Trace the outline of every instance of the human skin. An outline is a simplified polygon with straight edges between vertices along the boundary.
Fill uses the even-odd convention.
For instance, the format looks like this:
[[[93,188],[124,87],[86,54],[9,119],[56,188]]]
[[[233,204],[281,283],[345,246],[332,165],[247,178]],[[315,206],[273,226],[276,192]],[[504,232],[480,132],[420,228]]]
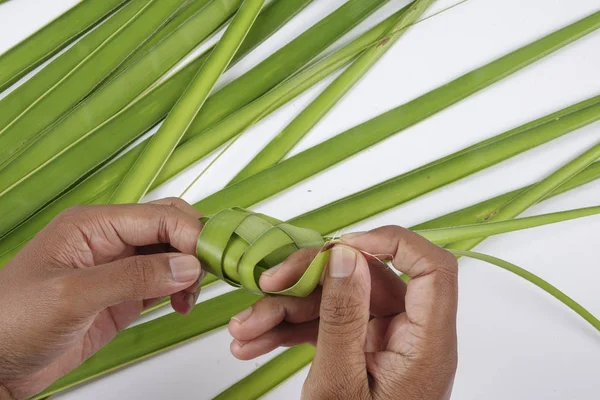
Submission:
[[[183,314],[189,313],[199,294],[200,282],[204,275],[199,261],[193,255],[197,238],[203,225],[199,222],[200,214],[188,204],[178,199],[165,199],[152,204],[74,207],[61,214],[33,239],[0,273],[0,399],[23,399],[39,393],[55,381],[82,363],[138,318],[143,310],[169,294],[174,309]]]
[[[302,392],[303,399],[361,399],[440,400],[449,398],[457,365],[456,319],[458,283],[456,257],[412,232],[390,225],[373,231],[344,236],[331,250],[331,257],[319,288],[306,298],[266,297],[231,320],[229,330],[234,338],[230,349],[237,358],[248,360],[280,347],[310,342],[317,346],[316,356]],[[180,199],[166,199],[150,204],[76,207],[61,214],[31,241],[0,273],[0,395],[0,399],[23,399],[37,394],[90,357],[136,319],[145,308],[170,295],[173,309],[184,315],[190,312],[198,297],[204,272],[194,254],[197,238],[202,228],[198,211]],[[294,254],[282,264],[264,273],[260,280],[261,287],[268,291],[282,290],[297,281],[319,249],[305,249]],[[391,260],[394,268],[412,278],[407,286],[383,260]]]
[[[434,245],[415,233],[396,226],[388,226],[371,231],[343,236],[339,244],[332,248],[329,264],[322,280],[322,287],[306,298],[266,297],[231,320],[229,330],[234,338],[230,348],[233,355],[242,360],[252,359],[280,347],[308,343],[316,344],[316,354],[302,392],[302,399],[335,399],[358,400],[376,399],[419,400],[445,400],[450,398],[458,361],[456,323],[458,296],[458,270],[456,258],[450,253]],[[300,277],[318,249],[297,252],[279,266],[263,274],[259,283],[264,290],[275,291],[288,287]],[[396,270],[412,277],[407,285],[397,277]],[[389,260],[396,271],[387,266],[382,260]]]

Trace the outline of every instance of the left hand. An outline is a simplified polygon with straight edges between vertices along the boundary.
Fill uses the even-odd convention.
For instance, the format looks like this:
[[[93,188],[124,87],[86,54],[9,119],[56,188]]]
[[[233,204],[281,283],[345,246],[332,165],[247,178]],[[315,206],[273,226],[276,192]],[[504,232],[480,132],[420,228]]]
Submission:
[[[189,313],[199,294],[200,282],[204,275],[199,262],[193,255],[202,225],[199,220],[200,213],[180,199],[167,199],[150,204],[138,205],[92,206],[75,207],[61,214],[31,241],[0,273],[0,385],[0,400],[7,396],[22,399],[37,394],[91,356],[139,317],[143,309],[156,303],[160,298],[171,295],[171,303],[175,310],[183,314]]]

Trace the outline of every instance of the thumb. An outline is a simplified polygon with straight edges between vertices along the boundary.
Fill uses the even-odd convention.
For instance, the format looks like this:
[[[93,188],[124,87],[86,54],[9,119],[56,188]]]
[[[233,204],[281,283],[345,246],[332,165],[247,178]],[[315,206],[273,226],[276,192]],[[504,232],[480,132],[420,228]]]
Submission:
[[[99,311],[111,306],[128,301],[138,301],[167,296],[183,290],[191,286],[204,275],[200,263],[195,256],[176,253],[130,257],[81,271],[80,282],[88,304],[92,311]]]
[[[359,251],[345,245],[336,245],[331,251],[330,259],[324,282],[320,313],[320,321],[316,354],[310,374],[322,383],[321,387],[328,387],[327,391],[333,390],[337,393],[346,393],[339,398],[353,398],[359,393],[368,388],[368,383],[364,350],[369,319],[371,281],[367,261]],[[319,399],[319,390],[311,396]]]

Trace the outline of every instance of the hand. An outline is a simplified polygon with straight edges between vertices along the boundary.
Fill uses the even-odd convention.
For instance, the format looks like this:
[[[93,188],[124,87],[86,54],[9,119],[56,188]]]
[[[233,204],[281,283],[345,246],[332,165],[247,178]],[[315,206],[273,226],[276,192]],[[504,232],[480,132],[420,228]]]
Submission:
[[[316,343],[316,355],[303,389],[303,399],[375,399],[436,400],[449,399],[457,366],[456,316],[458,299],[457,261],[454,256],[414,233],[398,227],[389,226],[365,233],[342,236],[340,244],[332,248],[329,265],[323,279],[323,286],[306,298],[264,297],[252,307],[233,318],[229,325],[229,331],[235,339],[230,347],[233,355],[240,359],[248,360],[271,351],[280,346],[291,346],[303,343]],[[263,274],[259,283],[264,290],[282,290],[299,278],[318,249],[300,251],[289,258],[281,265]],[[407,285],[381,260],[391,260],[394,267],[412,278]]]
[[[144,308],[157,303],[160,298],[171,295],[171,303],[176,311],[185,314],[190,311],[199,293],[199,282],[204,276],[199,262],[194,256],[178,253],[194,254],[196,241],[201,229],[200,214],[192,207],[178,198],[143,205],[91,206],[76,207],[61,214],[33,239],[0,273],[0,399],[5,392],[18,399],[26,398],[38,393],[91,356],[135,320]]]

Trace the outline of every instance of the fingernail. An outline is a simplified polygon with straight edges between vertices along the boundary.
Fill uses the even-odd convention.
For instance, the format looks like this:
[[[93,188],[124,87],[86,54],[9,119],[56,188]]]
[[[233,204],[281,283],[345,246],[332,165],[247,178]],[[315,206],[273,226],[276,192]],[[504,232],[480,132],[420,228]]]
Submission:
[[[266,276],[270,277],[274,276],[277,271],[285,264],[283,262],[271,268],[264,272],[263,273],[262,275],[266,275]]]
[[[201,269],[199,278],[198,279],[199,283],[200,283],[205,279],[206,275],[206,271],[203,269]]]
[[[239,313],[233,317],[232,316],[232,320],[234,320],[241,324],[242,323],[249,319],[253,311],[252,307],[249,307],[249,308]]]
[[[355,252],[349,248],[344,246],[336,246],[331,251],[329,266],[329,275],[333,278],[346,278],[352,275],[356,267],[357,256]]]
[[[178,282],[187,282],[194,281],[198,279],[201,273],[201,269],[199,261],[194,256],[188,255],[183,255],[174,257],[169,260],[172,274],[174,280]]]
[[[353,232],[355,233],[350,233],[342,235],[340,239],[343,241],[344,240],[351,240],[360,236],[364,235],[367,232]]]
[[[235,339],[234,339],[232,344],[234,348],[238,348],[237,349],[241,348],[246,344],[249,342],[245,341],[239,341]]]
[[[195,295],[193,294],[187,294],[186,297],[186,301],[188,304],[190,308],[190,310],[195,306],[196,300]]]

